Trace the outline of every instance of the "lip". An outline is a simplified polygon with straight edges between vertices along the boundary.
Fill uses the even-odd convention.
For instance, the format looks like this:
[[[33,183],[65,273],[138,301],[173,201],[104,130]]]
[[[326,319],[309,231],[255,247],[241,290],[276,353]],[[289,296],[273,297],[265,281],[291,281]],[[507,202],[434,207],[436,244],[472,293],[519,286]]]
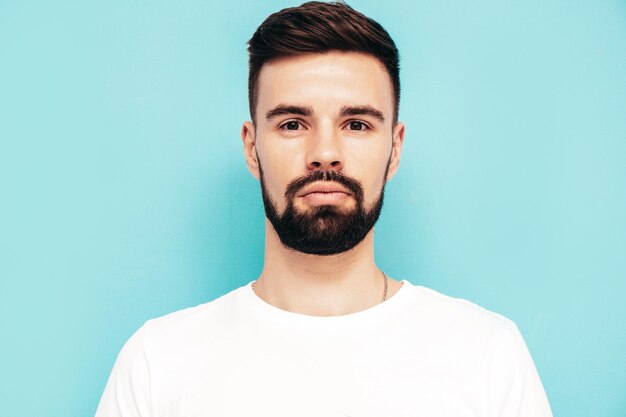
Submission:
[[[306,186],[300,191],[295,195],[298,197],[304,197],[311,194],[331,194],[340,193],[348,195],[352,194],[349,190],[340,184],[335,182],[316,182]]]

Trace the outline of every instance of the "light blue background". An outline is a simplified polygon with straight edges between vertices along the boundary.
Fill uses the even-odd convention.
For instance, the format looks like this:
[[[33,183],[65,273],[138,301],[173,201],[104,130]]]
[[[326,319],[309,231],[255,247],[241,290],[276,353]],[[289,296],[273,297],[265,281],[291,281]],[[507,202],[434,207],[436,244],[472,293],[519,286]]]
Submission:
[[[281,1],[0,1],[0,416],[92,416],[119,348],[146,319],[212,299],[255,278],[262,267],[263,213],[258,184],[245,170],[239,136],[241,122],[247,118],[245,42],[267,14],[294,3]],[[384,214],[376,230],[378,263],[389,275],[469,299],[515,320],[524,334],[557,416],[625,416],[626,412],[626,312],[624,274],[626,267],[626,5],[625,1],[374,1],[354,1],[352,5],[381,22],[396,40],[402,55],[402,118],[408,126],[400,174],[389,184]]]

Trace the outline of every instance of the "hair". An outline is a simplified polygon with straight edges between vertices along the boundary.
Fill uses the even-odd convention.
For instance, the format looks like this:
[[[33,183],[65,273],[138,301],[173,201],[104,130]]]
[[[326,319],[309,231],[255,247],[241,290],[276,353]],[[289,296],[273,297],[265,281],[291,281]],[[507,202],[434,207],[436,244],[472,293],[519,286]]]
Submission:
[[[394,97],[394,125],[398,117],[400,96],[399,55],[396,45],[388,33],[379,23],[355,10],[343,2],[328,3],[316,1],[310,1],[299,6],[284,9],[269,16],[257,29],[248,43],[249,61],[248,96],[251,118],[255,121],[258,92],[258,79],[261,69],[264,64],[277,59],[311,53],[320,53],[332,51],[359,52],[373,56],[384,65],[392,81]]]

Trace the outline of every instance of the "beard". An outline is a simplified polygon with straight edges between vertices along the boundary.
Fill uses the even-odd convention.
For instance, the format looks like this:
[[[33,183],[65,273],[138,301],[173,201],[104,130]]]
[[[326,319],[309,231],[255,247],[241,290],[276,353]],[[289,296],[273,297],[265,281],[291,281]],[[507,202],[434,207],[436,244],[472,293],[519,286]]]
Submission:
[[[285,247],[302,253],[325,256],[339,254],[350,250],[360,243],[370,231],[378,219],[383,205],[385,182],[379,196],[369,210],[364,209],[363,187],[360,182],[337,171],[313,171],[309,175],[297,178],[288,184],[285,194],[287,205],[283,213],[279,214],[275,203],[269,195],[266,188],[262,169],[259,162],[260,179],[262,195],[266,216],[274,228],[280,240]],[[353,208],[347,210],[331,205],[322,205],[302,211],[296,209],[294,205],[295,195],[300,189],[309,184],[318,181],[331,181],[341,184],[351,192],[356,204]],[[385,174],[386,179],[389,162]]]

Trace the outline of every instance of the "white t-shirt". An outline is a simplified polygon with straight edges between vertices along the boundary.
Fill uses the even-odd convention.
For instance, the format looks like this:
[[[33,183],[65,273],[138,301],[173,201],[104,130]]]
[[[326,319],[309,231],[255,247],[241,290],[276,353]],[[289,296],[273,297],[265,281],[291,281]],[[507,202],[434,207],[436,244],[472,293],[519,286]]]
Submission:
[[[342,316],[318,317],[288,312],[277,308],[260,299],[248,284],[208,303],[176,312],[147,322],[127,342],[118,357],[97,411],[96,417],[415,417],[461,417],[465,416],[504,417],[537,417],[552,416],[542,385],[525,343],[513,322],[467,301],[448,297],[405,280],[400,290],[385,302],[359,312]]]

